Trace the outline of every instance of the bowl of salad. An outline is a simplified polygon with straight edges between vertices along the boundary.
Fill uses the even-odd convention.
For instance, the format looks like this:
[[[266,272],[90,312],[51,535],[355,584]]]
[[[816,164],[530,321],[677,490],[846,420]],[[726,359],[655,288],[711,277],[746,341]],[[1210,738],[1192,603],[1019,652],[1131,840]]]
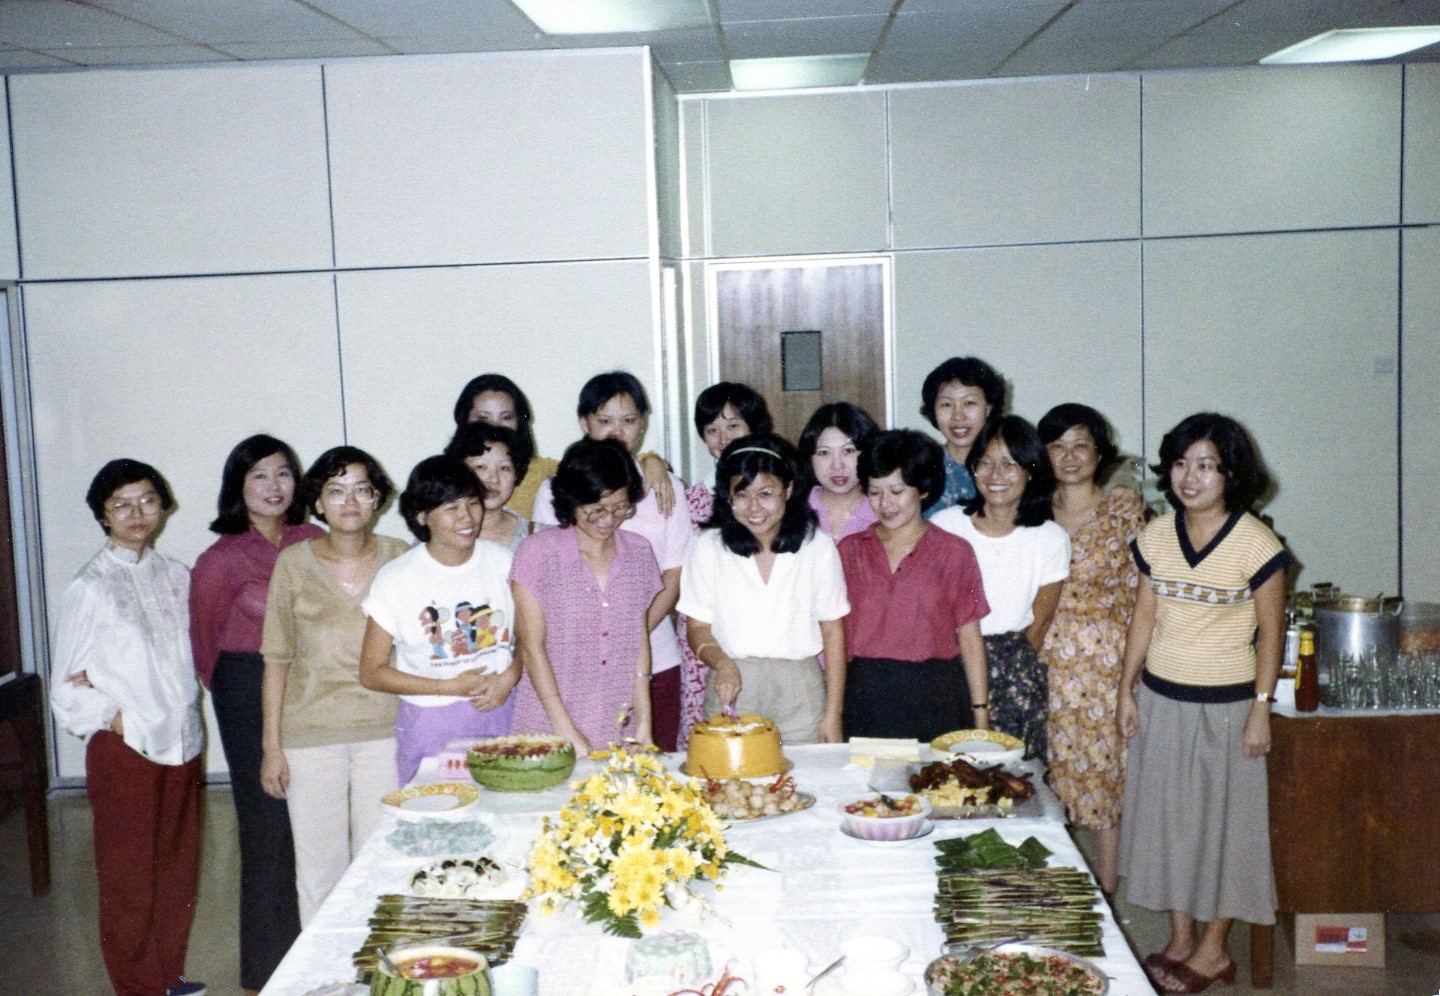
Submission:
[[[838,805],[838,809],[845,829],[853,836],[873,841],[893,841],[904,840],[920,835],[926,831],[926,822],[932,811],[931,803],[917,795],[888,795],[881,793]]]
[[[1108,996],[1110,990],[1108,977],[1090,961],[1058,949],[1018,942],[985,949],[971,957],[962,952],[945,955],[931,962],[925,970],[924,977],[928,996],[1081,996]]]

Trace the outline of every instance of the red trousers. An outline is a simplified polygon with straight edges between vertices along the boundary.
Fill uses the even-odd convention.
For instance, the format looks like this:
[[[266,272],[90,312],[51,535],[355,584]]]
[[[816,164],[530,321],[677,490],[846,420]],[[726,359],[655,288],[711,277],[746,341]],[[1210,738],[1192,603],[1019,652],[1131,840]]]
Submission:
[[[166,988],[177,984],[183,971],[197,888],[201,783],[201,757],[179,766],[155,764],[125,744],[121,736],[103,730],[91,737],[86,754],[87,792],[92,807],[94,847],[99,889],[99,918],[101,950],[110,980],[118,996],[163,996]]]

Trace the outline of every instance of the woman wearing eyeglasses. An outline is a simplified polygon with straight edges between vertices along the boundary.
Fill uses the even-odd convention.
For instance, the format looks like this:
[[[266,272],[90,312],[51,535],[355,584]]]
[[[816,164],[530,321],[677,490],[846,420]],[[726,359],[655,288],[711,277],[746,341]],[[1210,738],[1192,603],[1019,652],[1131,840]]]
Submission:
[[[517,688],[513,728],[517,732],[550,731],[573,742],[578,755],[630,738],[648,744],[652,735],[650,688],[651,663],[648,612],[662,588],[661,574],[649,542],[642,536],[619,527],[631,517],[643,491],[640,474],[627,448],[615,439],[584,439],[569,446],[549,484],[558,526],[526,537],[517,550],[510,577],[517,618],[517,634],[526,677]]]
[[[322,453],[301,480],[297,501],[330,527],[324,536],[291,546],[280,554],[269,587],[261,651],[265,664],[262,688],[263,722],[262,786],[270,797],[287,801],[295,849],[296,881],[302,926],[307,925],[381,818],[380,796],[396,788],[395,697],[365,688],[359,682],[359,655],[367,621],[361,604],[378,570],[405,552],[406,542],[369,531],[378,512],[393,492],[393,484],[373,458],[356,447],[340,446]]]

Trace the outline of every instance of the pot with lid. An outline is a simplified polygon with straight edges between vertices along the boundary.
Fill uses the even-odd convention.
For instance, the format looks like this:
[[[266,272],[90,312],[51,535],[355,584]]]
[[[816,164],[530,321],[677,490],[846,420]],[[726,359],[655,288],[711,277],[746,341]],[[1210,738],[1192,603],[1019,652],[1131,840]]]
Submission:
[[[1399,618],[1404,606],[1403,598],[1378,596],[1366,597],[1337,594],[1314,604],[1317,667],[1322,703],[1328,706],[1340,706],[1339,671],[1342,656],[1357,664],[1372,660],[1382,669],[1390,669],[1397,650],[1399,639]]]

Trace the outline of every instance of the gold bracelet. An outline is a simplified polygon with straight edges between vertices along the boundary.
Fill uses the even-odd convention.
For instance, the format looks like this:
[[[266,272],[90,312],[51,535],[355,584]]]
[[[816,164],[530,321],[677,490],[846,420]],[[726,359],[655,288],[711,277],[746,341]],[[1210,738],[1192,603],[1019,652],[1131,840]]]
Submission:
[[[701,644],[694,652],[694,657],[702,663],[705,663],[702,657],[702,654],[705,649],[712,647],[719,649],[719,644],[713,641],[709,641]]]

